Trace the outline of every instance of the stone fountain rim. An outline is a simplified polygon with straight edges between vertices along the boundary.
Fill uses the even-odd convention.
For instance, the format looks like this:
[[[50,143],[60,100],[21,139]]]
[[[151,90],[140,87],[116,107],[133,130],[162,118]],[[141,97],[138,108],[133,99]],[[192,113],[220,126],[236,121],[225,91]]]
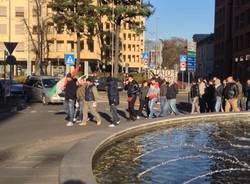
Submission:
[[[231,118],[250,117],[250,112],[241,112],[237,113],[215,113],[207,114],[185,115],[177,116],[165,118],[158,119],[152,122],[149,120],[143,122],[129,123],[124,123],[120,125],[115,128],[97,129],[95,134],[83,139],[73,146],[64,156],[59,169],[59,184],[65,184],[70,181],[80,181],[84,184],[97,184],[96,179],[93,173],[92,167],[93,161],[102,151],[115,142],[125,137],[129,137],[144,131],[147,131],[153,128],[161,127],[169,125],[175,125],[192,121],[193,120],[206,122],[215,118],[222,120],[227,120]]]

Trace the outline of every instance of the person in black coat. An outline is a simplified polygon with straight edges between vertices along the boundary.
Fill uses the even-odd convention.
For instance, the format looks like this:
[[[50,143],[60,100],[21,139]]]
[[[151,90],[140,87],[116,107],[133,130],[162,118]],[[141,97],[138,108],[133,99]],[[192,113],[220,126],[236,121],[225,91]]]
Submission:
[[[120,119],[117,112],[117,107],[119,104],[119,94],[117,81],[116,79],[112,77],[108,77],[107,80],[107,93],[109,102],[110,110],[110,111],[112,115],[112,123],[108,126],[110,127],[114,127],[120,123]]]
[[[139,87],[138,83],[134,80],[132,75],[129,75],[128,79],[125,82],[125,89],[127,92],[128,100],[128,104],[129,118],[130,120],[135,121],[137,119],[139,119],[139,115],[138,117],[137,114],[134,108],[137,96],[139,93]]]
[[[192,107],[191,114],[194,114],[195,112],[200,113],[199,96],[200,98],[199,86],[196,80],[194,80],[191,87],[190,92],[191,97],[192,101]]]
[[[244,91],[244,95],[246,98],[246,109],[247,111],[250,110],[250,79],[246,81],[248,82],[247,83]]]

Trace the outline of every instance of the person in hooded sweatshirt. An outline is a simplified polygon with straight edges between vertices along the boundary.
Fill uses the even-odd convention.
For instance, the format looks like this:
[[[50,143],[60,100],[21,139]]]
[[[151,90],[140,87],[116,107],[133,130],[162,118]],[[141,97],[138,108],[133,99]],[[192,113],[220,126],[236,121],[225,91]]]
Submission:
[[[116,79],[110,76],[110,77],[107,78],[107,94],[109,102],[110,110],[110,111],[112,115],[112,122],[109,126],[110,128],[114,127],[120,123],[120,119],[117,112],[117,107],[119,104],[119,97],[118,84]]]

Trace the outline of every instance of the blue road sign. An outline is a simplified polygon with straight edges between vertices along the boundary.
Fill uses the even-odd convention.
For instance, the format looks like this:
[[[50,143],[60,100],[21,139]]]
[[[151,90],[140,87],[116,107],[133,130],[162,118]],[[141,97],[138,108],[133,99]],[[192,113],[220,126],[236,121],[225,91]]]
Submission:
[[[188,61],[187,62],[187,66],[189,67],[187,67],[189,72],[193,72],[196,71],[196,56],[194,56],[188,55],[187,59]]]
[[[147,51],[143,52],[143,54],[142,58],[145,59],[149,59],[149,53],[150,52]]]
[[[182,62],[187,62],[187,55],[180,55],[179,57],[179,61]]]
[[[64,60],[65,58],[65,64],[68,65],[75,65],[75,58],[74,54],[65,54]]]

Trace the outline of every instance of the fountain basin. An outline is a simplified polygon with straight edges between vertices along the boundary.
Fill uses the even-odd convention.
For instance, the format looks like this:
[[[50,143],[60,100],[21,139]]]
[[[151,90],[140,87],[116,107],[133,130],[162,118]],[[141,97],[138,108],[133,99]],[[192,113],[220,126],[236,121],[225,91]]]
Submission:
[[[74,180],[78,180],[84,183],[96,183],[96,180],[92,170],[93,162],[99,158],[104,152],[108,148],[126,138],[135,136],[144,132],[151,131],[160,127],[169,126],[173,126],[187,123],[192,122],[202,122],[204,123],[214,121],[224,121],[232,119],[246,119],[250,117],[250,113],[225,113],[221,114],[207,114],[187,116],[182,116],[160,119],[154,122],[126,123],[123,124],[114,129],[108,129],[97,131],[95,135],[91,136],[75,145],[72,149],[64,158],[61,165],[60,170],[60,183],[64,183],[66,181]]]

